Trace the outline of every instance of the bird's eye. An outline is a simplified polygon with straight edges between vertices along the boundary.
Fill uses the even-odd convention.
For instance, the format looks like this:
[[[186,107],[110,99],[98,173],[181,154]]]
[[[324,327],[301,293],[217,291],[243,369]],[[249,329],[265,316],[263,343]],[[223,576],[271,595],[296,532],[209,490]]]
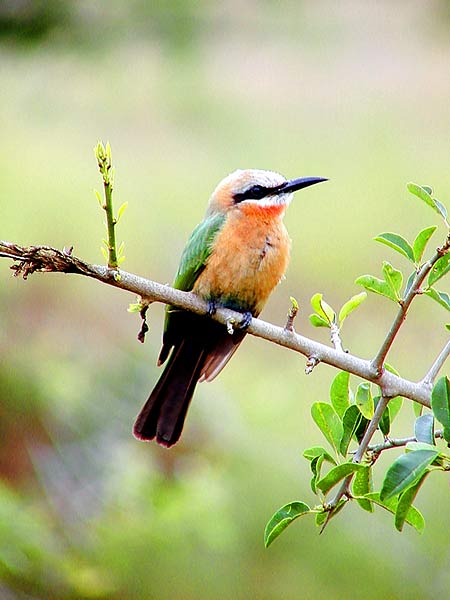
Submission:
[[[254,185],[249,188],[244,192],[237,193],[234,195],[234,199],[235,203],[238,203],[245,200],[258,200],[263,198],[267,195],[269,190],[263,186],[259,185]]]
[[[265,195],[266,191],[262,186],[258,185],[254,185],[246,192],[246,196],[250,199],[260,199]]]
[[[267,196],[267,189],[261,185],[251,185],[253,186],[244,191],[234,195],[234,200],[236,203],[245,200],[260,200],[266,196]]]

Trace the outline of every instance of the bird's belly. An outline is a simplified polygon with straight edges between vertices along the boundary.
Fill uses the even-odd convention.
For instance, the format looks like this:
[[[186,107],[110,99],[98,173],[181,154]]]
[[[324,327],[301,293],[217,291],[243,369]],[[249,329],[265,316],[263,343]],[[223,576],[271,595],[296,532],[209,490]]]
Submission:
[[[272,223],[266,221],[249,223],[247,219],[236,219],[227,223],[219,235],[204,270],[196,281],[193,291],[204,298],[234,309],[251,312],[256,315],[261,311],[268,297],[283,276],[287,267],[289,257],[290,239],[280,218]]]

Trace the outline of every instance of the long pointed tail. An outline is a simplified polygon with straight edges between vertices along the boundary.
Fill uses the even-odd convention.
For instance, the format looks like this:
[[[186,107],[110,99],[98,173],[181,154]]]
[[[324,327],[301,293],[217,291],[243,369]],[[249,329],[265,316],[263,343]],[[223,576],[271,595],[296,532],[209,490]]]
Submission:
[[[179,440],[189,405],[206,358],[205,348],[187,339],[183,339],[178,347],[174,348],[167,364],[159,380],[146,403],[137,417],[133,430],[134,435],[138,440],[149,441],[155,438],[158,443],[166,447],[172,446]]]

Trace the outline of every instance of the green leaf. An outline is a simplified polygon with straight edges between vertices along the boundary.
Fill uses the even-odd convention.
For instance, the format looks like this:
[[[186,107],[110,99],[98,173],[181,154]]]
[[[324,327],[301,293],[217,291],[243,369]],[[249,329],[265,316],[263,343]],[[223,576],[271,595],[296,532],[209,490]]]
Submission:
[[[290,524],[299,517],[312,512],[308,505],[300,501],[296,501],[287,504],[280,508],[272,517],[267,524],[264,533],[264,543],[266,548],[270,546],[273,542],[284,530]]]
[[[429,288],[429,289],[424,291],[424,294],[428,296],[445,308],[450,311],[450,297],[447,293],[443,292],[439,292],[433,288]]]
[[[316,494],[316,486],[317,482],[320,478],[321,468],[324,461],[324,454],[317,456],[311,460],[310,466],[313,476],[310,482],[310,486],[313,493]]]
[[[430,287],[450,271],[450,253],[447,253],[439,258],[433,266],[429,274],[428,279],[428,284]]]
[[[347,462],[336,466],[332,468],[315,486],[325,494],[326,494],[338,483],[350,474],[362,469],[366,469],[368,467],[357,463]]]
[[[360,305],[367,297],[367,292],[362,292],[358,294],[351,297],[342,307],[339,313],[338,320],[341,328],[346,317]]]
[[[439,453],[438,451],[418,450],[403,455],[397,458],[389,468],[385,476],[380,494],[381,500],[388,499],[400,493],[412,484],[418,478],[424,473],[427,468],[435,459]]]
[[[396,396],[389,401],[388,407],[389,413],[390,421],[391,425],[398,414],[402,406],[403,402],[403,397],[399,396]]]
[[[426,443],[431,445],[435,445],[434,432],[434,418],[432,413],[426,413],[416,419],[414,427],[414,433],[417,441]]]
[[[398,531],[402,531],[406,519],[419,490],[429,473],[429,471],[425,471],[418,481],[408,488],[400,495],[395,514],[395,526]]]
[[[367,423],[356,405],[350,405],[347,409],[343,417],[343,432],[340,444],[340,452],[342,456],[346,457],[350,442],[360,427],[362,422]]]
[[[406,444],[405,448],[405,452],[413,452],[419,450],[423,450],[434,451],[438,450],[434,444],[430,444],[426,442],[416,441],[411,441]]]
[[[328,304],[322,299],[321,304],[323,312],[328,320],[329,320],[330,324],[335,322],[336,320],[336,314],[332,307]]]
[[[413,249],[407,241],[406,239],[399,235],[394,233],[383,233],[373,239],[390,247],[398,252],[410,260],[410,261],[414,262],[414,254]]]
[[[101,195],[98,191],[99,190],[94,189],[94,193],[101,208],[104,209],[104,203],[103,199]]]
[[[444,205],[435,198],[434,199],[431,195],[432,192],[430,187],[426,186],[420,186],[411,182],[407,186],[408,191],[418,197],[439,214],[443,217],[443,218],[447,225],[447,211]]]
[[[391,373],[399,377],[400,377],[400,374],[398,370],[394,367],[388,363],[384,363],[384,368]]]
[[[381,417],[379,424],[379,428],[385,437],[389,434],[390,430],[390,414],[389,409],[390,408],[386,407]],[[381,397],[382,396],[376,396],[374,399],[374,407],[376,408]]]
[[[363,438],[364,435],[368,425],[370,421],[361,415],[362,417],[357,426],[354,436],[356,439],[359,444]]]
[[[325,460],[333,464],[336,464],[336,462],[332,455],[327,452],[323,447],[319,446],[314,446],[304,450],[303,455],[307,460],[311,460],[316,457],[323,455]]]
[[[424,229],[418,234],[414,242],[413,247],[414,261],[415,259],[416,264],[419,264],[421,260],[426,246],[429,240],[436,229],[436,226],[432,226]]]
[[[381,501],[379,492],[374,492],[366,494],[366,498],[383,508],[394,514],[396,512],[398,504],[398,499],[395,497]],[[415,507],[411,506],[410,507],[405,520],[408,524],[412,526],[420,533],[423,531],[425,525],[423,515]]]
[[[118,210],[118,214],[116,219],[116,223],[118,223],[123,215],[128,205],[128,202],[124,202],[119,208]]]
[[[345,371],[341,371],[334,378],[330,388],[330,397],[331,403],[339,417],[342,418],[346,410],[350,404],[350,393],[349,384],[350,374]]]
[[[397,301],[401,299],[401,294],[400,294],[403,282],[403,276],[401,272],[397,270],[388,262],[384,260],[382,270],[385,276],[385,280],[390,287]]]
[[[356,393],[355,400],[356,405],[364,417],[369,420],[373,417],[374,409],[374,401],[372,396],[370,387],[370,383],[365,382],[358,385]]]
[[[448,215],[446,207],[439,200],[435,198],[433,198],[434,201],[436,206],[437,212],[442,216],[447,227],[449,227],[449,225],[447,219]]]
[[[310,301],[312,307],[314,311],[318,314],[322,314],[321,302],[323,295],[324,294],[319,293],[315,293],[312,297]]]
[[[370,466],[365,466],[365,468],[360,470],[356,472],[353,482],[352,491],[353,495],[358,498],[357,499],[358,504],[365,510],[368,512],[372,512],[374,511],[372,503],[368,499],[361,498],[372,491],[372,470]]]
[[[318,315],[316,314],[311,314],[309,317],[310,322],[312,326],[317,327],[330,327],[330,323]]]
[[[317,527],[321,527],[325,522],[328,516],[329,512],[328,511],[325,511],[317,513],[316,512],[315,523]]]
[[[369,291],[373,292],[386,297],[396,302],[398,301],[396,296],[393,292],[389,284],[385,281],[370,275],[365,275],[358,277],[355,281],[355,283],[362,286]]]
[[[336,321],[336,315],[334,311],[329,304],[326,303],[323,299],[323,295],[317,292],[311,299],[311,305],[315,312],[330,325]]]
[[[429,206],[435,210],[437,210],[430,191],[432,189],[427,186],[420,186],[412,182],[407,184],[407,188],[409,192],[413,194],[425,202]]]
[[[446,441],[450,443],[450,380],[446,377],[441,377],[433,388],[431,398],[431,406],[433,413],[436,418],[443,426],[443,434]]]
[[[322,402],[317,402],[312,405],[311,410],[312,417],[315,422],[337,454],[338,451],[343,430],[342,424],[337,414],[334,409],[330,404]]]

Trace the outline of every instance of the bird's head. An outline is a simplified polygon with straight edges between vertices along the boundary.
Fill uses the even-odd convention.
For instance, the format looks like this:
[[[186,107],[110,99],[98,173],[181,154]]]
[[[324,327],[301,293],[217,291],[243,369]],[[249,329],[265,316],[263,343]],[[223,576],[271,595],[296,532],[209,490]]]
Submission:
[[[326,180],[325,178],[315,177],[308,177],[288,180],[278,173],[270,171],[254,169],[236,170],[221,181],[212,194],[208,207],[207,216],[219,213],[223,213],[233,209],[241,210],[246,208],[265,209],[273,209],[278,207],[281,213],[290,202],[295,191]]]

